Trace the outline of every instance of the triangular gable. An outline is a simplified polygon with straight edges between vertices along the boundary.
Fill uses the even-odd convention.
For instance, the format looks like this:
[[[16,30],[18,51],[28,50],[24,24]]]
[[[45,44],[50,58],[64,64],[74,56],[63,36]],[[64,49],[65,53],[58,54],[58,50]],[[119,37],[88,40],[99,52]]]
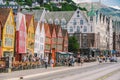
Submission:
[[[21,22],[19,28],[20,26],[19,30],[25,31],[25,25],[24,20],[24,16],[22,16]]]
[[[45,35],[51,37],[49,25],[46,23],[44,25],[45,31]]]
[[[52,37],[57,37],[56,33],[55,29],[56,31],[55,26],[54,24],[53,26],[53,30]]]

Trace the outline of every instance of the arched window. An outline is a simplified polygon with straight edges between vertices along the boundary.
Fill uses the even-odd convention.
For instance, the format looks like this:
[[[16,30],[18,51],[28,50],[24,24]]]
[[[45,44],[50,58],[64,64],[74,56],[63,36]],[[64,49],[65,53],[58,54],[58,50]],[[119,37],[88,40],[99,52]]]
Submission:
[[[81,27],[77,26],[77,32],[80,32],[80,28]]]
[[[84,26],[84,32],[87,32],[87,26]]]

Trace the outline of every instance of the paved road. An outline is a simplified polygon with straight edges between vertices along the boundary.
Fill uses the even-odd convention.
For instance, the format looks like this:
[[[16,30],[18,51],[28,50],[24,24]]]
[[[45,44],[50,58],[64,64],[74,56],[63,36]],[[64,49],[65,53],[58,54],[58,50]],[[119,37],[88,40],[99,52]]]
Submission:
[[[120,80],[120,78],[118,74],[120,73],[120,69],[119,65],[120,67],[120,62],[116,63],[104,63],[88,67],[79,68],[68,70],[52,73],[45,75],[41,75],[29,78],[28,77],[24,80],[113,80],[111,79],[116,80]]]

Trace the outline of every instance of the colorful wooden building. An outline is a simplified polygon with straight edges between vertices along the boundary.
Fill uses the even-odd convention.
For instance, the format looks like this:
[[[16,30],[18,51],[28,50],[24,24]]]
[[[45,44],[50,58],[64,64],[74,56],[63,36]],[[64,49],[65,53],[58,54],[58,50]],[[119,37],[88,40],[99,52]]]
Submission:
[[[34,20],[34,16],[30,14],[26,14],[26,19],[27,33],[27,53],[33,55],[34,55],[34,43],[35,33]]]
[[[51,57],[54,61],[54,66],[56,62],[56,51],[57,45],[56,47],[57,41],[56,29],[56,25],[52,24],[49,24],[51,36]]]
[[[45,46],[44,46],[45,48],[44,51],[45,49],[44,53],[45,51],[44,55],[47,56],[45,55],[49,56],[51,52],[51,37],[49,24],[45,23],[44,25],[45,31]]]
[[[34,24],[35,28],[35,36],[34,49],[34,53],[36,56],[40,56],[40,26],[39,22],[35,22],[35,26]]]
[[[45,45],[45,35],[46,37],[45,32],[44,23],[40,23],[40,58],[44,59],[44,54],[45,52],[44,53]]]
[[[26,29],[26,22],[25,15],[19,12],[18,11],[16,18],[16,52],[15,57],[17,61],[21,61],[21,60],[24,54],[25,56],[26,53],[26,40],[27,36]]]
[[[2,49],[1,54],[2,52],[2,57],[8,57],[9,56],[14,57],[14,49],[15,35],[15,26],[14,17],[13,10],[9,8],[0,8],[0,15],[1,29],[1,35],[0,35],[2,39],[1,38],[2,46],[1,44]]]

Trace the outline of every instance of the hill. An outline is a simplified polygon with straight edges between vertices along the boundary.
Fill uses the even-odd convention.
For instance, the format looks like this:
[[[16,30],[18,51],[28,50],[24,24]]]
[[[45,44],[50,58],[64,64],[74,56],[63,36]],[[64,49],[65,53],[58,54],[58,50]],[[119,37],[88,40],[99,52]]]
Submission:
[[[95,11],[99,11],[98,10],[102,13],[108,16],[111,16],[116,18],[116,17],[120,19],[120,10],[110,7],[107,6],[99,3],[97,2],[93,2],[92,4],[94,8]],[[79,3],[78,7],[79,6],[80,7],[84,7],[89,11],[91,7],[91,3]]]

